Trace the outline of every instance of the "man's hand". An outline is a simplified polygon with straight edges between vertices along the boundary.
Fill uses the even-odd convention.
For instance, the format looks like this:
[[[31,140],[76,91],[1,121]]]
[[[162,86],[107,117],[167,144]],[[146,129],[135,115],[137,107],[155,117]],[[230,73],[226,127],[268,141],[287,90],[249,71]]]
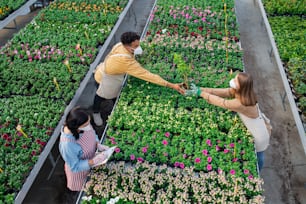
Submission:
[[[186,90],[185,92],[185,96],[200,96],[201,94],[201,88],[196,86],[196,85],[192,83],[191,85],[191,89],[190,90]]]
[[[185,93],[185,89],[181,88],[183,87],[183,83],[179,83],[175,84],[168,82],[166,86],[173,89],[177,91],[181,94],[184,95]]]
[[[179,84],[174,84],[173,90],[174,89],[180,93],[180,94],[184,95],[185,93],[185,89],[183,89],[183,83],[177,83]]]

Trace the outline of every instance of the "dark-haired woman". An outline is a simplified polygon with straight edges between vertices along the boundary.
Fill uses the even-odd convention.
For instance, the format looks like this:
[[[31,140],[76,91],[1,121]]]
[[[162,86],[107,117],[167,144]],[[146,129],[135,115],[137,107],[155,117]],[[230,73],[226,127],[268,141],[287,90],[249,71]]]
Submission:
[[[257,103],[257,99],[255,93],[253,89],[253,80],[250,74],[244,73],[238,73],[234,79],[230,80],[229,84],[231,88],[202,88],[192,85],[192,89],[185,92],[185,95],[196,95],[200,96],[205,99],[208,103],[237,112],[244,124],[253,136],[254,138],[255,146],[257,154],[258,164],[259,170],[261,170],[263,166],[264,162],[264,152],[267,148],[269,144],[270,137],[263,118],[260,111]]]
[[[65,163],[64,167],[67,180],[67,187],[70,191],[77,192],[82,190],[82,186],[86,178],[90,171],[90,168],[96,164],[104,160],[107,157],[102,153],[95,155],[96,150],[103,151],[108,149],[108,147],[100,144],[97,136],[95,132],[90,123],[90,117],[88,113],[82,108],[76,107],[69,112],[66,118],[65,123],[61,131],[60,141],[59,146],[60,153]]]

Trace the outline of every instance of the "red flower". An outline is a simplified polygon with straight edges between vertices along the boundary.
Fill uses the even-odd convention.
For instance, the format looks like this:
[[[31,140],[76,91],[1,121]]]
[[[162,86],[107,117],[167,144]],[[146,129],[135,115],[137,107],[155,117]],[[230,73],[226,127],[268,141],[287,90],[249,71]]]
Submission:
[[[5,132],[2,136],[3,139],[7,140],[9,137],[10,136],[6,133]]]

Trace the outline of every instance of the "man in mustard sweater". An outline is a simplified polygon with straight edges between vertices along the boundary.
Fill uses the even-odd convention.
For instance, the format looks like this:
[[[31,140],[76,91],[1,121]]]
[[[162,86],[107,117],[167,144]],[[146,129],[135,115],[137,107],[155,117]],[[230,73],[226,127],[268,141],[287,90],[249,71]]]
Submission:
[[[162,86],[168,87],[173,89],[177,91],[182,94],[184,94],[184,89],[182,89],[181,84],[175,84],[167,81],[162,78],[158,75],[150,72],[142,67],[135,59],[135,55],[142,54],[142,50],[140,46],[140,37],[137,33],[133,32],[126,32],[121,35],[121,42],[115,45],[110,52],[106,57],[103,63],[99,64],[97,70],[101,72],[101,77],[98,82],[99,84],[94,100],[93,109],[93,117],[94,121],[97,126],[101,126],[103,123],[102,119],[106,121],[109,114],[111,113],[112,107],[120,91],[124,78],[125,74],[128,74],[143,80]],[[100,110],[101,105],[104,107]],[[100,111],[102,114],[102,118],[101,117]]]

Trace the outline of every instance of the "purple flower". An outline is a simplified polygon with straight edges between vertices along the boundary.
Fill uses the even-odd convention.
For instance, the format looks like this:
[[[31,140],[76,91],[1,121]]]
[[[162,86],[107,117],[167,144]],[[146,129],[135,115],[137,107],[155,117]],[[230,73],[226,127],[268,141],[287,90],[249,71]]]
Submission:
[[[211,146],[211,140],[209,139],[207,139],[206,142],[207,145]]]
[[[142,150],[143,153],[146,153],[148,148],[149,147],[143,147]]]
[[[170,135],[169,131],[168,133],[167,131],[164,135],[167,137],[171,136]]]
[[[208,157],[207,160],[208,163],[211,163],[212,159],[212,157]]]
[[[175,162],[174,165],[176,167],[177,167],[181,164],[179,162]]]
[[[202,150],[203,155],[208,156],[208,150],[204,149],[205,150]]]
[[[244,169],[244,174],[247,174],[245,175],[249,174],[249,170],[248,169]]]
[[[133,160],[131,161],[135,160],[135,155],[133,154],[131,155],[130,156],[130,160]]]
[[[199,158],[195,158],[195,163],[200,163],[201,161],[201,159]]]
[[[181,169],[184,169],[185,166],[184,163],[180,163],[179,165]]]
[[[144,160],[144,159],[140,157],[136,159],[138,160],[136,161],[140,162],[143,162]]]
[[[236,170],[232,169],[230,170],[230,174],[235,175],[235,171]]]
[[[211,171],[212,169],[212,165],[210,164],[208,164],[206,168],[207,168],[208,171]]]

